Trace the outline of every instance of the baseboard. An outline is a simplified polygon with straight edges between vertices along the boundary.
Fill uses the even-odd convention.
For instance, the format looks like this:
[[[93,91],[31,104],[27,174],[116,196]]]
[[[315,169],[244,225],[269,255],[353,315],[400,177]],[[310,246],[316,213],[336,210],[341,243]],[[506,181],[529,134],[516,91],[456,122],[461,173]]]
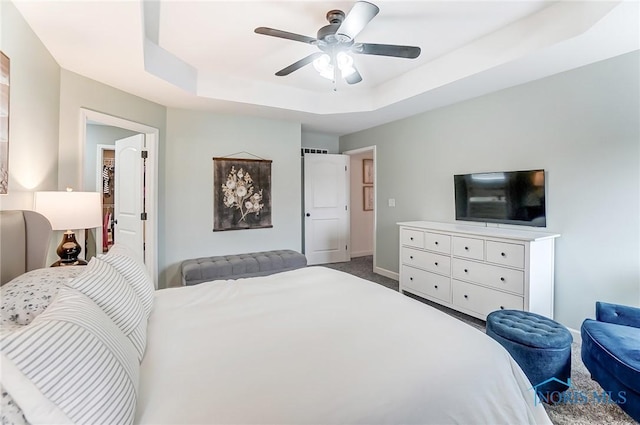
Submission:
[[[376,266],[374,266],[374,273],[387,277],[394,280],[399,281],[399,275],[397,272],[393,272]]]
[[[361,251],[357,252],[351,252],[351,258],[363,257],[364,256],[369,256],[373,255],[373,251]]]
[[[577,343],[581,344],[581,332],[578,330],[571,328],[567,327],[567,328],[570,332],[573,338],[573,341]]]

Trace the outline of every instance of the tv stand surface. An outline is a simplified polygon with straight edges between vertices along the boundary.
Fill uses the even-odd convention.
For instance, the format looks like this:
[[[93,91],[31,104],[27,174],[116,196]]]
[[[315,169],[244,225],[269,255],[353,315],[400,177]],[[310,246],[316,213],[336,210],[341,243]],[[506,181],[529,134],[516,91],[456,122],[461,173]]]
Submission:
[[[399,222],[400,232],[400,293],[405,291],[484,320],[491,311],[502,309],[514,309],[530,311],[553,319],[554,269],[554,243],[559,234],[515,229],[423,221]]]

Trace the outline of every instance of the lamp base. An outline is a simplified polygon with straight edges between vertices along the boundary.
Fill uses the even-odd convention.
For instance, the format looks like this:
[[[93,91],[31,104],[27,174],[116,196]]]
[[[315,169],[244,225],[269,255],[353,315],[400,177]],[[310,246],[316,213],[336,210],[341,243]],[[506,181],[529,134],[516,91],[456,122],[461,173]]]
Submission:
[[[72,262],[68,262],[61,260],[59,260],[51,264],[50,267],[71,266],[79,266],[88,265],[87,261],[80,259],[78,259]]]
[[[77,258],[81,251],[81,246],[77,243],[74,231],[69,230],[64,233],[61,242],[56,251],[60,259],[51,265],[51,267],[64,266],[86,265],[87,261]]]

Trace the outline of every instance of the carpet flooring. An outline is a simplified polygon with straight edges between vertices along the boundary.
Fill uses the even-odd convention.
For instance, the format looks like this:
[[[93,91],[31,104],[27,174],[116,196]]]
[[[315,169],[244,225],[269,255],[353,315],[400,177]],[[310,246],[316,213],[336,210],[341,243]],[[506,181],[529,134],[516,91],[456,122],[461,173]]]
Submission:
[[[571,389],[569,390],[587,397],[587,403],[560,403],[553,405],[543,404],[553,424],[558,425],[625,425],[638,424],[615,404],[600,403],[601,398],[596,398],[594,394],[601,395],[604,391],[596,382],[592,380],[580,357],[580,346],[579,342],[574,341],[572,345],[572,360]],[[373,256],[357,257],[348,262],[329,264],[325,266],[358,276],[397,291],[399,290],[398,281],[373,273]],[[440,310],[484,332],[486,322],[472,317],[410,294],[406,295]]]

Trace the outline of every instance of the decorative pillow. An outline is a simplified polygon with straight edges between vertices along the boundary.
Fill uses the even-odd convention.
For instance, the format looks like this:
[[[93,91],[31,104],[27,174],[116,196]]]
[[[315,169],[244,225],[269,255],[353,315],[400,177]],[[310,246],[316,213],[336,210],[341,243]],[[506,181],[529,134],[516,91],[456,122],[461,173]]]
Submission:
[[[63,287],[50,307],[29,325],[10,333],[4,333],[0,338],[3,386],[22,410],[29,423],[115,424],[131,424],[134,420],[139,377],[139,365],[135,348],[105,313],[87,297],[75,289]]]
[[[33,270],[15,278],[1,287],[0,292],[1,299],[0,310],[0,326],[4,327],[10,325],[27,325],[47,308],[57,293],[60,287],[85,271],[85,266],[74,266],[72,267],[52,267]]]
[[[3,425],[27,425],[28,423],[22,411],[0,383],[0,394],[1,398],[0,403],[0,423]]]
[[[86,271],[68,284],[86,295],[98,305],[130,340],[138,352],[140,361],[143,357],[146,345],[147,318],[143,307],[135,292],[120,273],[106,262],[94,257],[86,267]]]
[[[116,243],[109,249],[107,255],[121,255],[130,257],[144,266],[144,262],[143,258],[136,253],[130,248],[127,246],[122,244]]]
[[[154,295],[154,284],[146,269],[145,265],[126,247],[119,245],[114,245],[107,254],[100,255],[98,258],[108,263],[112,266],[122,275],[132,287],[138,296],[144,308],[147,318],[148,318],[152,310]]]

